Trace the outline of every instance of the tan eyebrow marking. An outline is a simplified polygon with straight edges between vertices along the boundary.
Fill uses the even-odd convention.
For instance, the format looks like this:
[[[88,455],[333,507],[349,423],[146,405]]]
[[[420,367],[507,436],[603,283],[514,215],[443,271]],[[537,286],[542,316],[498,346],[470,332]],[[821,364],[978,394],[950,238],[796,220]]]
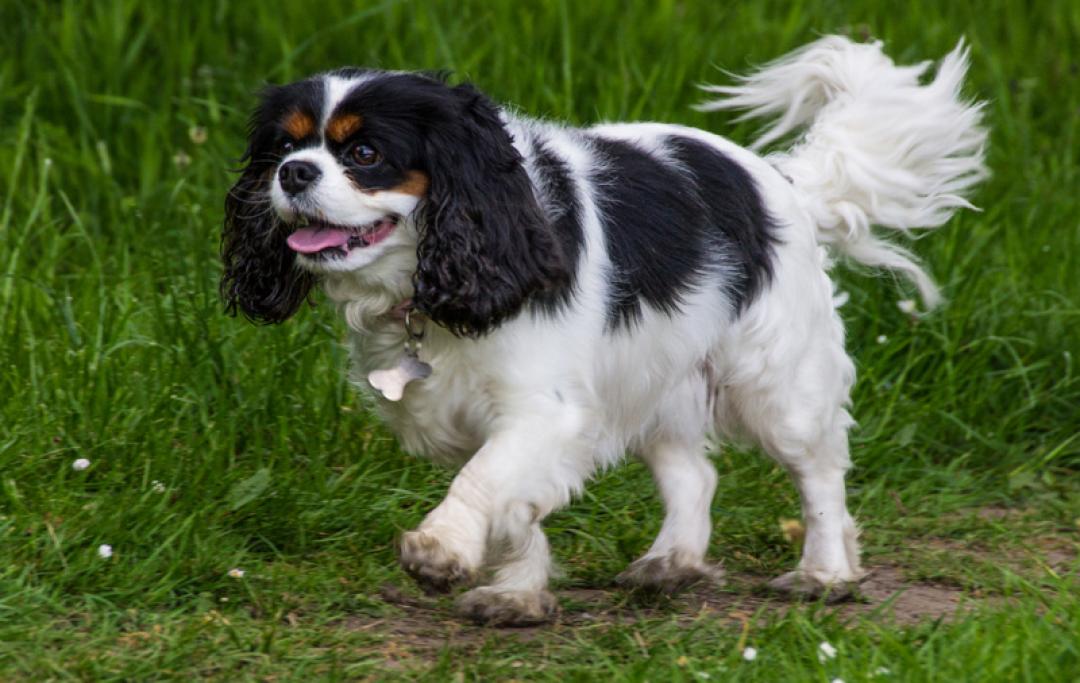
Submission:
[[[283,126],[287,133],[296,140],[300,140],[314,133],[315,129],[315,123],[313,118],[309,115],[301,111],[294,111],[285,118]]]
[[[327,135],[332,141],[340,143],[361,128],[363,121],[362,116],[352,113],[335,116],[328,121],[326,128]]]

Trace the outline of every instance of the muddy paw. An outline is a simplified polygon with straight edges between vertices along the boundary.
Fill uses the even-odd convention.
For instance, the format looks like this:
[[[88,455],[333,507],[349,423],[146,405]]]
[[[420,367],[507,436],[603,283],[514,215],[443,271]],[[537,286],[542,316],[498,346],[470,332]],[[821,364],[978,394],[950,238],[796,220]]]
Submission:
[[[852,599],[860,582],[859,578],[847,580],[816,576],[812,573],[801,570],[796,570],[784,574],[770,581],[768,585],[773,590],[790,596],[797,599],[818,599],[823,598],[828,603],[834,603]]]
[[[403,568],[428,593],[447,592],[457,585],[467,583],[473,580],[475,571],[466,565],[457,554],[447,549],[434,535],[421,531],[412,531],[405,533],[399,544],[399,561]]]
[[[511,591],[488,587],[480,587],[469,591],[460,596],[456,603],[456,611],[462,616],[481,624],[500,626],[523,626],[543,623],[551,620],[556,611],[557,601],[553,594],[545,590],[537,591]]]
[[[693,584],[700,582],[708,582],[714,585],[722,585],[724,573],[719,566],[711,565],[698,561],[679,561],[670,555],[665,556],[643,557],[634,562],[615,579],[621,587],[669,594],[677,592]]]

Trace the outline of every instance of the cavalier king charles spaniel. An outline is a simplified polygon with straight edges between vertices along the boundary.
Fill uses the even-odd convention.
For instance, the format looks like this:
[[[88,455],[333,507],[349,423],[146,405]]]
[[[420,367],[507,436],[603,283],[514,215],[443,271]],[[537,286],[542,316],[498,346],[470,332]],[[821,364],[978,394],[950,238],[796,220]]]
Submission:
[[[933,79],[923,78],[929,63],[897,67],[876,44],[830,35],[726,86],[705,87],[720,98],[701,109],[746,109],[746,116],[778,116],[751,150],[795,132],[789,145],[764,157],[707,131],[665,123],[608,123],[581,128],[529,118],[495,103],[472,86],[420,73],[344,68],[265,90],[251,123],[244,171],[225,201],[222,293],[229,311],[263,323],[281,323],[299,310],[316,284],[338,305],[348,327],[353,380],[410,452],[459,467],[445,499],[399,541],[400,562],[430,591],[478,582],[456,602],[461,614],[485,623],[535,623],[551,618],[557,603],[548,589],[551,560],[542,520],[571,500],[594,473],[632,454],[649,466],[667,512],[653,545],[618,577],[622,585],[669,592],[697,580],[720,580],[721,569],[707,561],[716,473],[708,455],[715,438],[747,438],[788,470],[801,496],[806,538],[798,567],[771,582],[776,591],[839,598],[862,578],[857,527],[845,504],[850,392],[855,376],[837,309],[843,299],[828,276],[833,255],[900,272],[912,280],[929,307],[939,299],[937,289],[911,253],[882,237],[879,227],[902,232],[943,225],[985,173],[981,106],[959,96],[969,57],[962,44],[942,60]]]

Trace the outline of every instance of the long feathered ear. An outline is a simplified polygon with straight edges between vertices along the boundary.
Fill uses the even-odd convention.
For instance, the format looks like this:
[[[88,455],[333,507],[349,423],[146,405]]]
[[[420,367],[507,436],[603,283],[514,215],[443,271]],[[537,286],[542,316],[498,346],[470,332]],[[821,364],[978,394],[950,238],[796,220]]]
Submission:
[[[468,84],[452,88],[447,116],[428,129],[425,143],[430,185],[427,201],[421,207],[420,222],[422,234],[418,248],[418,268],[414,277],[414,304],[430,318],[458,335],[478,337],[519,311],[531,294],[563,286],[569,279],[569,268],[559,244],[539,205],[521,158],[493,103]]]
[[[261,323],[280,323],[292,316],[307,298],[315,280],[314,275],[295,266],[296,255],[286,244],[287,237],[269,201],[269,185],[275,166],[271,163],[259,163],[246,154],[248,163],[241,177],[228,193],[225,203],[225,216],[221,244],[221,253],[224,269],[219,289],[228,313],[235,316],[238,311],[250,320]]]

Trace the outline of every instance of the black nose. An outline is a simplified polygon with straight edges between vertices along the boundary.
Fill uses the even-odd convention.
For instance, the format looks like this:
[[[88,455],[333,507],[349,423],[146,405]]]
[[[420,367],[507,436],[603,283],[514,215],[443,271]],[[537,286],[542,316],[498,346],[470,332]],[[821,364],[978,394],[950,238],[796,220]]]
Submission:
[[[306,161],[290,161],[281,166],[278,173],[282,188],[287,194],[295,195],[304,191],[321,176],[321,171],[314,163]]]

